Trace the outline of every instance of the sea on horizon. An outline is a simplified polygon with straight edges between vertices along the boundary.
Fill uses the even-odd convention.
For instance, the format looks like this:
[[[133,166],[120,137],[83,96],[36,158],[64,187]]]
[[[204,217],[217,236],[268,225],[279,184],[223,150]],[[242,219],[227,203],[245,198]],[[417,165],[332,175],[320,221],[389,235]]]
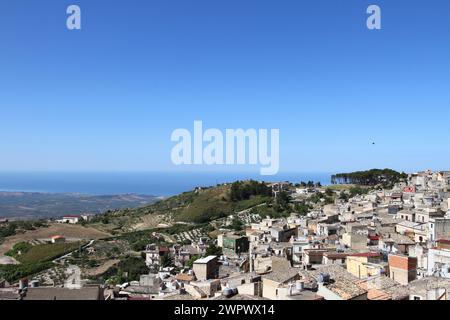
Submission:
[[[192,190],[196,187],[205,187],[242,180],[254,179],[260,181],[274,182],[289,181],[294,183],[311,181],[319,182],[323,185],[330,185],[331,173],[281,173],[275,176],[261,176],[256,173],[225,173],[203,172],[199,173],[177,172],[163,172],[159,173],[151,172],[120,172],[84,173],[74,172],[70,173],[54,172],[39,172],[23,173],[0,173],[0,192],[28,192],[51,193],[75,193],[93,195],[138,194],[160,196],[170,196]]]

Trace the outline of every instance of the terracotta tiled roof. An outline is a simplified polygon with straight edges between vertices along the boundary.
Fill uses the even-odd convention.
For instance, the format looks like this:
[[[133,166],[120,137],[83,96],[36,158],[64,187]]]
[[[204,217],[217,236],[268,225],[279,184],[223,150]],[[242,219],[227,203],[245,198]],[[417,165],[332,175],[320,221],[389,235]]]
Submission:
[[[183,281],[190,282],[195,280],[195,276],[194,275],[190,275],[183,273],[179,273],[181,274],[177,274],[175,278],[179,281]]]

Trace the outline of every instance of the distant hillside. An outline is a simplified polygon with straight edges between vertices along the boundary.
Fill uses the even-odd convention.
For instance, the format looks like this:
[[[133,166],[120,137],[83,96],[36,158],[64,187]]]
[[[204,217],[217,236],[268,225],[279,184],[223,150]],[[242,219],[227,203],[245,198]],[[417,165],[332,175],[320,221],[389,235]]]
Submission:
[[[165,217],[160,222],[176,222],[203,223],[229,215],[237,211],[241,211],[272,200],[271,189],[264,184],[254,181],[248,181],[244,182],[237,182],[233,184],[220,185],[215,187],[200,189],[188,192],[159,201],[151,205],[129,210],[115,210],[98,217],[94,221],[94,223],[114,224],[119,227],[127,226],[129,229],[131,224],[138,224],[148,217]]]
[[[66,214],[70,214],[91,213],[95,214],[104,212],[108,210],[124,208],[135,208],[153,203],[159,199],[155,196],[139,195],[133,194],[119,195],[92,196],[76,194],[26,193],[28,192],[0,192],[0,218],[31,219],[57,217]]]

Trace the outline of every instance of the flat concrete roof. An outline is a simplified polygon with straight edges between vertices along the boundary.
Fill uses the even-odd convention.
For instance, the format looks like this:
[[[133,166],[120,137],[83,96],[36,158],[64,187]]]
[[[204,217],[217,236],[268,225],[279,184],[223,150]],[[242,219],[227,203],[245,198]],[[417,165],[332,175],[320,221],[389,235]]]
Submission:
[[[199,259],[194,262],[196,264],[205,264],[211,261],[216,258],[218,257],[216,256],[210,256],[206,257]]]

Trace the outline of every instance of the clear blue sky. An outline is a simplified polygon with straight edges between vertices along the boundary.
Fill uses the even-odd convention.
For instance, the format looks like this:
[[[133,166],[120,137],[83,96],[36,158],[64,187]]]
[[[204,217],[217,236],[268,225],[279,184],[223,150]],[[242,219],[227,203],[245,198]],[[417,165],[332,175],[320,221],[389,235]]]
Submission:
[[[387,167],[407,171],[421,169],[450,169],[450,2],[446,0],[421,1],[347,0],[178,0],[124,1],[4,0],[0,5],[0,171],[62,170],[67,171],[127,170],[169,171],[174,169],[170,160],[170,133],[177,128],[191,128],[194,120],[203,120],[205,126],[217,128],[279,128],[281,137],[281,171],[328,172]],[[382,10],[382,31],[371,31],[366,28],[366,9],[369,4],[379,4]],[[66,9],[69,4],[79,4],[82,10],[82,31],[66,30]]]

